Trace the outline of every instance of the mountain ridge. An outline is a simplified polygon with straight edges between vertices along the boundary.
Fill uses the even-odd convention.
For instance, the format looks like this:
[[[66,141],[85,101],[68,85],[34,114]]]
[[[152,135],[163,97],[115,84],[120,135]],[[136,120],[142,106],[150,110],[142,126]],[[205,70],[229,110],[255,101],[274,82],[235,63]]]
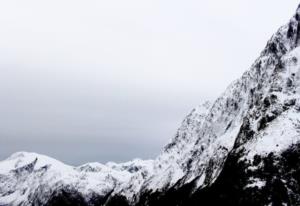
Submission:
[[[90,163],[77,167],[71,167],[51,158],[33,153],[16,153],[6,160],[0,162],[0,205],[90,205],[123,206],[127,205],[142,206],[177,205],[181,206],[206,205],[276,205],[300,205],[300,70],[300,49],[299,45],[300,31],[300,7],[298,7],[295,14],[287,24],[283,26],[274,34],[250,69],[243,74],[241,78],[233,82],[218,99],[211,103],[206,102],[193,110],[183,121],[175,136],[155,160],[136,160],[119,164],[111,164]]]

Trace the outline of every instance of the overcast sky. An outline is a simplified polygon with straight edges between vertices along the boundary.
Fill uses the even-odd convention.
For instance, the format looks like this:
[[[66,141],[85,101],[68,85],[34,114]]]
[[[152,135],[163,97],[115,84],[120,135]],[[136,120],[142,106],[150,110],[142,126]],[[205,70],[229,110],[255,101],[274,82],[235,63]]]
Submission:
[[[174,134],[185,116],[193,107],[205,100],[213,100],[224,91],[227,85],[248,69],[273,33],[292,16],[299,2],[295,0],[229,0],[225,1],[199,0],[108,0],[51,0],[46,1],[36,0],[0,1],[0,159],[4,159],[12,153],[21,150],[37,152],[57,158],[67,163],[77,165],[89,161],[126,161],[135,157],[144,158],[154,158]]]

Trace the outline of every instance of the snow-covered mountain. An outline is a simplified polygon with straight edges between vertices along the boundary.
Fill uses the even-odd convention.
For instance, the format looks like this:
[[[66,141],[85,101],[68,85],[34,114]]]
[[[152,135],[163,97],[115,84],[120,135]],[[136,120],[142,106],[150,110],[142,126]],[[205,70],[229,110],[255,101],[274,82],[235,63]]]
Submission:
[[[214,103],[205,102],[193,110],[183,121],[175,136],[155,160],[135,160],[121,164],[111,163],[104,164],[96,163],[90,163],[77,167],[68,166],[56,160],[39,154],[22,152],[14,154],[7,159],[0,162],[0,205],[93,205],[120,206],[131,205],[138,206],[147,205],[152,206],[165,205],[169,206],[214,205],[256,205],[300,205],[300,47],[300,7],[291,20],[277,31],[268,42],[265,48],[249,70],[244,73],[241,78],[232,83]]]

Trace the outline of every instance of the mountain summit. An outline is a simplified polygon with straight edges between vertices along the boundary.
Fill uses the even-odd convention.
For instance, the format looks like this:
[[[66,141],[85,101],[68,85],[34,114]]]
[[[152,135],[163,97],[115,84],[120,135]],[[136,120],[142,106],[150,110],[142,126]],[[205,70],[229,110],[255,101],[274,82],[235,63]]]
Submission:
[[[135,160],[121,164],[111,163],[104,164],[96,163],[90,163],[77,167],[68,166],[56,160],[39,154],[22,152],[16,153],[0,163],[0,205],[23,206],[39,205],[52,206],[76,205],[85,206],[157,206],[161,205],[168,206],[218,205],[235,206],[300,205],[300,46],[300,8],[287,24],[283,26],[273,35],[260,55],[248,71],[243,74],[241,78],[232,83],[218,99],[212,103],[206,102],[194,109],[183,121],[175,136],[155,160]]]

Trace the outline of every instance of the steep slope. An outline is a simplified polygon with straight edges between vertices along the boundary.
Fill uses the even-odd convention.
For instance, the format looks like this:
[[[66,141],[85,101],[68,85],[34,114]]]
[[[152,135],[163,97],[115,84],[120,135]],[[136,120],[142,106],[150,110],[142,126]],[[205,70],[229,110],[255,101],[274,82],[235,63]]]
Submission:
[[[158,184],[168,184],[173,177],[173,182],[177,181],[184,173],[175,162],[161,162],[161,158],[154,160],[141,160],[137,159],[132,161],[120,164],[110,162],[104,165],[99,163],[89,163],[76,167],[66,165],[52,158],[34,153],[23,152],[19,152],[12,155],[7,159],[0,163],[0,205],[36,205],[49,204],[49,200],[55,199],[53,204],[67,204],[74,205],[76,201],[80,205],[101,204],[105,202],[111,194],[123,194],[130,199],[140,190],[146,179],[155,175],[158,171],[162,172],[168,164],[169,173],[165,173]],[[198,126],[200,125],[209,107],[209,103],[205,102],[204,104],[197,107],[186,117],[171,144],[176,142],[178,149],[187,154],[190,149],[189,143],[193,143],[195,140]],[[64,200],[57,200],[55,197],[66,196]],[[166,157],[164,161],[169,161]],[[160,185],[155,185],[158,189]],[[161,168],[162,163],[165,167]]]
[[[190,154],[196,154],[185,176],[174,186],[166,190],[146,191],[143,195],[138,205],[197,205],[201,202],[201,205],[300,205],[299,153],[300,127],[300,100],[299,96],[300,72],[299,60],[300,56],[299,40],[300,28],[300,8],[288,24],[281,27],[278,31],[270,40],[260,56],[249,70],[243,74],[242,78],[234,82],[214,104],[210,110],[202,126],[195,145]],[[191,182],[185,181],[191,177],[195,178]]]
[[[300,7],[291,20],[274,34],[259,57],[248,71],[244,73],[242,77],[231,84],[226,90],[213,104],[205,103],[195,109],[185,118],[175,136],[156,159],[147,161],[137,160],[121,164],[109,163],[105,165],[98,163],[91,163],[76,167],[72,167],[50,158],[41,155],[30,153],[17,153],[0,163],[0,205],[105,205],[109,206],[118,205],[147,205],[151,206],[166,205],[231,205],[300,205],[300,62],[300,48],[299,44],[300,32]]]

